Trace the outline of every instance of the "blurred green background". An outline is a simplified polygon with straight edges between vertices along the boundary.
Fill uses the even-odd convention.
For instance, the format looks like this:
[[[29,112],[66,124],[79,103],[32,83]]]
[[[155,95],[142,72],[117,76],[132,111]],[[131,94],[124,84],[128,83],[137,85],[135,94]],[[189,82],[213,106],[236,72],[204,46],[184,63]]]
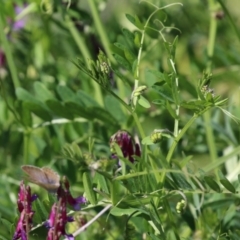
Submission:
[[[1,6],[0,71],[1,84],[0,107],[0,215],[11,222],[15,221],[17,212],[16,205],[18,186],[22,178],[21,165],[28,164],[39,166],[51,166],[62,175],[66,175],[72,183],[74,195],[83,194],[83,188],[74,164],[64,156],[63,150],[66,145],[76,141],[83,153],[91,155],[90,159],[106,159],[110,158],[109,139],[118,129],[125,129],[135,133],[135,127],[132,117],[113,99],[94,82],[81,72],[72,62],[79,58],[86,62],[90,59],[96,60],[100,48],[106,52],[113,66],[118,66],[110,53],[119,51],[113,43],[126,41],[122,29],[127,29],[133,32],[138,30],[126,19],[125,13],[138,16],[143,24],[153,10],[152,6],[133,0],[112,1],[96,0],[94,6],[87,0],[73,1],[22,1],[2,0]],[[217,1],[195,0],[180,0],[183,6],[176,5],[162,11],[154,18],[156,26],[175,27],[162,32],[169,43],[179,34],[176,55],[176,68],[179,74],[179,81],[182,99],[188,100],[197,96],[196,90],[197,82],[208,65],[207,49],[210,19],[217,18],[217,31],[211,69],[213,74],[211,85],[216,95],[230,98],[225,108],[240,119],[240,34],[240,25],[240,0],[223,1],[235,25],[235,30],[228,15]],[[140,83],[149,87],[158,80],[148,71],[152,69],[169,72],[166,59],[167,55],[159,33],[145,38],[140,69]],[[203,166],[210,161],[203,119],[199,118],[181,141],[179,154],[193,155],[197,165]],[[239,145],[239,126],[216,108],[211,114],[211,120],[215,123],[213,129],[218,156],[222,156],[227,149]],[[150,134],[155,128],[167,128],[173,130],[173,119],[161,105],[152,105],[150,109],[138,107],[137,111],[146,134]],[[131,72],[119,67],[129,82],[125,85],[117,76],[113,76],[116,93],[127,102],[134,85],[134,78]],[[107,119],[95,112],[84,114],[76,108],[71,111],[62,104],[70,99],[82,102],[87,106],[96,106],[109,112]],[[121,220],[111,217],[108,221],[110,231],[101,239],[123,239],[119,235]],[[180,127],[189,119],[190,113],[184,109],[180,111]],[[144,95],[150,102],[157,98],[157,94],[150,89]],[[97,234],[93,227],[93,233],[83,233],[82,239],[97,238]],[[150,1],[157,6],[164,6],[175,1]],[[43,197],[47,195],[36,186],[31,187]],[[168,142],[161,144],[163,153],[167,152]],[[7,230],[1,235],[7,239]],[[16,11],[18,6],[21,10],[20,14]],[[99,16],[102,29],[96,16]],[[212,1],[214,8],[209,7]],[[95,14],[96,9],[99,14]]]

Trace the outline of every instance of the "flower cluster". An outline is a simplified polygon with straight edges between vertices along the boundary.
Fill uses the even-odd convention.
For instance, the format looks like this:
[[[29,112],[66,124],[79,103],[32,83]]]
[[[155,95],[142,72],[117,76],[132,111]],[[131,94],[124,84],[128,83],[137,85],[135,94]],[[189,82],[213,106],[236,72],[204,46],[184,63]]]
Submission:
[[[60,239],[61,236],[64,236],[70,240],[74,240],[74,238],[72,234],[67,234],[65,231],[65,226],[68,222],[72,222],[74,221],[73,217],[68,217],[67,214],[66,202],[66,198],[60,198],[58,202],[53,204],[50,215],[49,214],[49,219],[45,222],[45,226],[50,229],[49,230],[48,233],[47,240],[56,240]]]
[[[57,197],[58,201],[54,203],[51,209],[48,220],[43,224],[49,229],[48,233],[47,240],[59,240],[61,236],[63,236],[70,240],[74,240],[73,234],[67,234],[65,230],[66,224],[74,221],[73,217],[67,216],[67,204],[71,205],[75,210],[80,210],[81,206],[79,205],[86,203],[86,199],[82,196],[75,198],[71,195],[70,189],[70,185],[66,177],[63,177],[63,180],[58,189],[57,193]],[[22,181],[20,187],[20,191],[18,195],[18,209],[20,213],[20,217],[17,226],[13,239],[14,240],[20,239],[23,240],[27,240],[28,238],[27,236],[29,231],[31,230],[33,221],[32,220],[34,213],[31,204],[37,197],[36,195],[31,195],[31,190],[29,186],[25,187]]]
[[[70,185],[66,177],[63,177],[63,181],[62,179],[63,184],[59,187],[57,194],[59,199],[62,198],[66,198],[67,203],[73,207],[75,211],[79,211],[81,208],[81,206],[79,205],[86,203],[86,199],[84,197],[80,196],[76,198],[73,198],[70,192]]]
[[[34,212],[32,209],[32,202],[37,198],[36,194],[31,195],[31,189],[29,186],[25,186],[23,182],[23,180],[20,184],[20,190],[18,196],[18,202],[17,200],[18,209],[20,213],[20,218],[19,218],[15,233],[14,232],[13,240],[19,239],[23,240],[27,240],[27,234],[30,230],[32,227],[32,223],[33,223],[32,219],[34,214]]]
[[[132,137],[128,132],[123,130],[120,130],[114,134],[110,139],[110,145],[113,159],[117,157],[115,152],[114,149],[114,143],[115,143],[121,148],[124,158],[126,158],[133,163],[134,162],[134,158],[133,156],[135,155],[140,157],[141,155],[140,147],[139,144],[135,143],[134,139]]]
[[[60,239],[61,236],[65,236],[68,240],[73,240],[74,238],[72,234],[67,234],[65,230],[65,227],[68,222],[72,222],[75,220],[71,217],[67,217],[67,203],[72,206],[73,206],[74,210],[80,210],[80,204],[82,204],[86,203],[86,198],[82,197],[73,198],[70,192],[70,185],[66,177],[63,177],[63,182],[58,189],[57,193],[58,201],[58,202],[53,205],[48,219],[45,224],[46,227],[49,228],[47,240],[56,240]]]

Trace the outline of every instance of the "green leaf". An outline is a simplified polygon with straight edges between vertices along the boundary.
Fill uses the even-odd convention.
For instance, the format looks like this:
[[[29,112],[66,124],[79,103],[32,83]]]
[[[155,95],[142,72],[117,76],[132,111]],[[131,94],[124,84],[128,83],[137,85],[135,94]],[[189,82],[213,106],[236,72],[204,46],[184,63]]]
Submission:
[[[98,189],[102,190],[103,191],[108,194],[109,194],[109,190],[106,179],[105,179],[103,175],[102,175],[97,172],[96,173],[94,177],[95,181],[96,180],[98,184]]]
[[[12,223],[8,220],[4,218],[1,217],[0,219],[0,223],[2,230],[4,228],[7,232],[12,233],[12,231],[13,223]]]
[[[20,87],[18,88],[16,88],[16,95],[18,99],[24,101],[28,101],[38,103],[42,103],[34,97],[34,96],[24,89]]]
[[[134,64],[133,63],[137,57],[137,55],[136,57],[130,49],[128,49],[130,48],[120,43],[117,42],[113,44],[124,52],[124,56],[122,56],[120,57],[125,57],[128,61],[130,64]]]
[[[204,179],[208,185],[211,189],[217,192],[221,192],[221,190],[219,186],[215,180],[214,180],[212,176],[205,176]]]
[[[49,215],[47,208],[46,210],[47,201],[43,202],[37,198],[33,203],[34,209],[36,210],[35,212],[34,219],[35,217],[37,218],[34,220],[38,220],[40,222],[44,221],[48,216],[48,213]]]
[[[25,127],[31,127],[32,125],[32,119],[31,114],[29,110],[26,106],[26,103],[22,101],[18,101],[15,103],[15,107],[19,114],[21,121]]]
[[[119,207],[123,207],[127,208],[132,207],[140,207],[146,204],[149,204],[151,202],[152,198],[153,197],[147,196],[149,197],[140,195],[139,196],[133,195],[126,195],[128,196],[124,196],[124,197],[121,201],[119,205]]]
[[[81,117],[86,119],[93,120],[93,113],[90,113],[88,109],[85,107],[81,106],[74,102],[66,102],[65,104],[66,108],[68,108],[71,113],[72,114],[77,117]]]
[[[228,179],[220,179],[221,184],[228,190],[233,193],[236,193],[236,190],[234,186],[230,183]]]
[[[55,99],[54,95],[49,91],[43,83],[39,82],[35,82],[34,84],[34,88],[36,95],[39,100],[44,102],[45,101],[49,99]]]
[[[55,100],[47,100],[46,102],[47,106],[51,109],[53,113],[60,117],[63,117],[67,119],[71,119],[71,121],[74,117],[71,111],[66,107],[62,105],[59,101]]]
[[[171,102],[175,102],[174,101],[172,97],[172,92],[170,87],[166,84],[158,86],[158,83],[156,83],[151,87],[165,100],[167,100]]]
[[[30,102],[28,101],[24,103],[26,108],[27,108],[37,116],[46,121],[50,121],[52,120],[52,116],[51,116],[49,111],[48,111],[47,107],[45,107],[43,103],[39,102],[39,103],[34,102]]]
[[[95,118],[100,120],[106,124],[106,126],[110,127],[114,127],[114,128],[118,129],[120,128],[119,124],[115,118],[116,117],[113,117],[114,114],[115,113],[111,114],[109,112],[102,108],[98,107],[91,107],[88,109],[91,114],[93,119]]]
[[[170,101],[166,101],[166,107],[171,116],[175,119],[178,119],[178,115],[177,117],[176,113],[172,108],[169,102]]]
[[[141,142],[143,145],[151,145],[156,144],[152,141],[151,136],[146,136],[148,137],[143,138]]]
[[[79,100],[79,103],[77,104],[88,107],[93,106],[99,106],[99,104],[88,94],[82,90],[78,90],[77,92],[77,96]]]
[[[135,36],[134,35],[130,30],[123,28],[122,30],[123,34],[130,43],[132,43],[134,40]]]
[[[104,104],[107,111],[111,113],[118,122],[121,123],[126,121],[126,117],[122,110],[121,106],[118,100],[111,95],[107,95],[104,99]]]
[[[163,73],[156,70],[148,70],[148,72],[149,72],[155,76],[158,80],[159,81],[165,81],[165,74],[163,74]]]
[[[181,102],[180,106],[184,108],[193,110],[198,111],[204,108],[204,104],[205,102],[201,100],[191,100],[187,102]]]
[[[228,190],[233,193],[236,193],[236,189],[235,188],[231,183],[223,174],[219,169],[218,173],[220,180],[221,184]]]
[[[146,32],[147,35],[154,39],[160,38],[159,37],[159,31],[156,30],[152,28],[148,27],[147,27],[145,32]]]
[[[116,207],[113,207],[110,212],[111,215],[120,217],[121,216],[126,215],[128,216],[134,213],[135,211],[136,213],[136,208],[130,208],[124,209]],[[138,216],[136,215],[140,214],[140,211],[139,213],[134,215],[134,216]]]
[[[129,48],[121,43],[117,42],[115,43],[114,44],[114,45],[123,51],[126,49],[127,49]]]
[[[127,19],[134,25],[141,30],[143,30],[143,25],[140,21],[138,17],[136,15],[133,17],[132,15],[128,14],[126,14]]]
[[[92,182],[90,174],[91,173],[85,172],[83,174],[82,180],[83,178],[83,185],[87,200],[93,205],[96,205],[97,201],[96,199],[96,195],[94,191],[93,190]]]
[[[205,185],[203,180],[201,181],[198,177],[194,176],[196,177],[190,177],[190,178],[192,182],[196,187],[198,190],[202,185],[205,189]]]
[[[135,47],[139,49],[141,46],[141,36],[142,36],[141,32],[137,31],[135,31],[134,34],[134,43]]]
[[[66,86],[64,86],[58,85],[56,89],[58,94],[60,97],[64,102],[66,101],[70,101],[74,99],[76,95],[75,94],[71,89]]]
[[[25,102],[26,106],[31,111],[41,118],[45,120],[51,120],[51,117],[49,113],[49,110],[46,105],[37,99],[32,95],[24,89],[22,88],[17,88],[16,90],[16,94],[18,98],[19,99]]]
[[[116,68],[113,66],[112,69],[114,73],[118,76],[127,87],[131,87],[131,84],[128,78],[124,75]]]
[[[21,113],[21,118],[25,126],[30,126],[28,127],[32,126],[32,117],[30,112],[27,107],[27,103],[23,102],[22,104]]]
[[[184,189],[192,190],[192,186],[188,183],[184,175],[183,175],[179,173],[171,173],[172,178],[174,181],[179,187],[179,188]]]
[[[124,53],[125,57],[131,65],[132,64],[134,63],[134,62],[137,58],[130,50],[126,49],[125,48]]]
[[[120,199],[119,199],[121,195],[120,194],[120,183],[117,181],[113,181],[110,186],[110,191],[112,204],[115,205],[119,202]]]
[[[151,106],[148,100],[141,95],[140,95],[138,99],[138,104],[145,108],[150,108]]]
[[[129,62],[124,58],[117,54],[113,54],[114,57],[119,64],[123,67],[130,71],[131,71],[131,66]]]
[[[163,239],[166,239],[165,232],[163,230],[163,225],[161,221],[161,219],[159,215],[159,211],[157,210],[155,204],[154,206],[153,202],[151,202],[151,208],[149,210],[149,215],[151,219],[155,226],[161,234],[161,237],[162,235]]]

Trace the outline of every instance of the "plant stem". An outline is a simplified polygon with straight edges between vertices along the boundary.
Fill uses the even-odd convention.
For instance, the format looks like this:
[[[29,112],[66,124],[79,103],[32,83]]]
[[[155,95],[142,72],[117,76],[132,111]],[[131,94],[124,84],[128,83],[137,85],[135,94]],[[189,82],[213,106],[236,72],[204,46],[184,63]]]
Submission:
[[[30,130],[26,128],[24,131],[24,138],[23,145],[24,143],[23,152],[24,150],[23,157],[24,157],[23,160],[24,165],[28,165],[29,163],[29,144],[30,140],[31,132]]]
[[[175,118],[174,123],[174,136],[177,137],[178,133],[179,120],[178,119],[179,114],[180,106],[177,102],[176,104],[176,108],[175,110],[177,118]],[[172,68],[176,76],[175,79],[175,83],[177,90],[177,91],[179,95],[178,85],[179,87],[177,72],[175,67],[175,63],[174,63],[173,59],[170,58],[170,63],[172,66]]]
[[[90,67],[89,66],[89,60],[91,59],[91,55],[89,52],[84,39],[79,33],[76,29],[72,21],[68,15],[66,15],[65,18],[66,25],[69,30],[79,49],[83,56],[86,66]],[[93,83],[91,83],[94,89],[96,100],[97,98],[98,103],[102,106],[104,105],[103,100],[102,93],[99,85],[94,81],[91,82]]]
[[[217,153],[214,136],[212,128],[211,115],[211,111],[207,111],[203,116],[203,117],[205,124],[206,136],[210,154],[211,161],[214,162],[217,160]],[[211,73],[212,69],[212,59],[214,51],[215,37],[216,39],[217,23],[216,18],[212,17],[210,12],[210,20],[209,33],[209,37],[207,49],[208,59],[207,66],[207,70],[205,70],[209,73]],[[215,4],[214,0],[209,0],[209,7],[210,11],[214,9],[215,5]],[[215,173],[217,178],[218,177],[217,170],[216,168]]]
[[[11,52],[9,41],[6,36],[4,31],[3,16],[4,16],[2,7],[0,7],[0,38],[2,39],[2,43],[4,51],[5,55],[6,53],[6,58],[8,63],[9,69],[12,77],[12,81],[15,89],[21,86],[20,82],[18,78],[17,71],[17,69],[14,62],[12,53]]]
[[[74,237],[78,235],[82,232],[93,223],[100,217],[108,210],[113,206],[110,204],[108,205],[93,218],[85,224],[85,225],[80,228],[75,232],[73,234]],[[63,239],[66,240],[68,240],[68,238]]]
[[[174,141],[169,150],[166,159],[169,164],[170,162],[173,154],[176,147],[178,143],[185,133],[190,127],[196,119],[204,113],[208,111],[211,107],[209,107],[196,114],[194,114],[191,119],[187,122],[183,129],[182,129],[174,140]],[[161,177],[161,183],[163,184],[164,182],[166,173],[164,171]]]
[[[89,1],[88,1],[92,14],[95,25],[100,37],[102,41],[101,42],[103,45],[107,55],[109,59],[113,62],[115,62],[115,59],[113,57],[109,45],[110,47],[110,44],[106,33],[103,26],[97,10],[95,1],[91,0]]]

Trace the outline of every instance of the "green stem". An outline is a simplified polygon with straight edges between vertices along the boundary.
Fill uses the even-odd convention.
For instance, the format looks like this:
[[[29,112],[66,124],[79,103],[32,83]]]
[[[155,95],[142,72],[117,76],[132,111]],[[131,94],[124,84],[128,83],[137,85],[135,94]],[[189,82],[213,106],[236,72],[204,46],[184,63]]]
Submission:
[[[68,15],[65,16],[65,21],[66,25],[68,28],[79,49],[83,56],[86,66],[90,67],[89,66],[89,60],[91,59],[91,55],[89,52],[84,39],[79,33],[75,27],[72,21]],[[103,98],[100,86],[94,81],[93,80],[92,85],[94,89],[96,99],[101,106],[103,106],[104,105],[103,100]]]
[[[180,106],[177,102],[176,104],[176,107],[175,112],[177,117],[175,118],[174,123],[174,136],[176,137],[178,134],[179,120],[178,120],[180,108]],[[175,78],[175,83],[177,90],[177,94],[179,94],[179,88],[178,90],[179,84],[177,73],[175,66],[174,60],[170,58],[169,61],[170,59],[170,63],[172,66],[172,68],[174,72],[176,77]]]
[[[166,159],[169,164],[171,160],[176,147],[180,140],[196,119],[201,115],[206,112],[211,108],[209,107],[196,114],[195,113],[189,121],[188,121],[184,127],[177,136],[174,140],[174,141],[170,148],[166,158]],[[161,177],[161,183],[163,184],[164,182],[166,173],[164,172]]]
[[[24,132],[24,138],[23,145],[24,143],[23,152],[24,150],[23,157],[24,157],[23,160],[24,165],[28,165],[29,163],[29,144],[30,140],[31,132],[29,129],[25,129]]]
[[[217,28],[217,21],[215,17],[211,16],[211,11],[214,10],[215,6],[215,4],[214,0],[209,0],[210,18],[209,35],[209,37],[207,49],[208,60],[207,65],[207,72],[210,73],[211,73],[212,67],[212,59],[214,52],[214,48],[216,36]]]
[[[145,134],[141,124],[140,125],[139,119],[136,113],[134,111],[132,114],[135,122],[139,131],[140,135],[142,139],[145,138]]]
[[[175,149],[178,143],[182,137],[188,129],[197,118],[198,118],[199,114],[195,114],[186,124],[183,129],[182,129],[174,140],[173,144],[171,146],[167,155],[166,159],[168,163],[170,162]]]
[[[12,53],[11,52],[9,41],[6,36],[4,31],[3,16],[4,16],[2,7],[0,7],[0,38],[2,39],[2,43],[4,51],[5,55],[6,53],[6,57],[8,64],[8,65],[11,75],[13,84],[15,89],[21,86],[20,82],[18,78],[17,71],[17,69],[14,62]]]
[[[211,111],[207,111],[203,116],[203,117],[205,124],[206,136],[210,154],[211,161],[214,162],[217,160],[217,151],[215,143],[214,135],[213,133],[211,119]],[[214,52],[214,48],[216,35],[217,27],[217,22],[216,18],[212,17],[210,12],[210,20],[209,33],[209,37],[207,49],[208,59],[206,72],[211,73],[212,69],[212,59]],[[211,12],[215,8],[215,4],[214,0],[209,0],[209,8]],[[216,177],[218,176],[217,172],[217,168],[215,171]]]
[[[99,14],[97,10],[95,1],[93,0],[89,0],[88,2],[91,10],[94,22],[97,30],[102,41],[100,42],[103,44],[104,48],[109,59],[113,62],[115,62],[115,60],[112,55],[110,47],[110,44],[106,33],[104,29],[105,29],[102,24],[102,22],[99,16]]]
[[[86,65],[88,66],[89,60],[91,59],[91,55],[88,50],[87,46],[84,39],[81,34],[80,35],[78,31],[75,27],[72,21],[68,15],[66,15],[65,18],[65,23],[72,36],[78,47],[82,55]]]
[[[224,12],[228,18],[230,22],[230,23],[232,26],[236,35],[237,35],[237,36],[240,41],[240,32],[237,26],[237,22],[234,22],[234,21],[231,16],[228,10],[225,5],[227,2],[225,3],[224,4],[222,0],[217,0],[220,4],[224,11]]]

